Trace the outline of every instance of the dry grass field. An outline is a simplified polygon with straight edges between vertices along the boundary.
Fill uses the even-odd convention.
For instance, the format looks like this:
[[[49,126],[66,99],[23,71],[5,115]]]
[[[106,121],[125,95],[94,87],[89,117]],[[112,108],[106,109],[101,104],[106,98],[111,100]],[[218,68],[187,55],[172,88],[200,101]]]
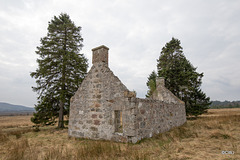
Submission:
[[[0,127],[1,129],[8,128],[14,128],[21,127],[32,126],[33,124],[30,120],[30,118],[33,116],[29,115],[27,116],[0,116]]]
[[[103,159],[155,159],[160,160],[164,159],[175,160],[184,160],[188,159],[205,160],[240,160],[240,109],[210,109],[208,113],[201,116],[195,120],[189,120],[182,126],[171,130],[167,132],[142,141],[136,144],[117,143],[106,141],[97,141],[82,139],[68,138],[67,129],[59,130],[55,129],[55,127],[42,127],[40,132],[34,132],[32,129],[32,124],[30,121],[30,116],[0,117],[0,160],[72,160],[82,159],[86,160]],[[229,154],[230,152],[223,152],[228,154],[222,154],[222,151],[231,151],[235,154]]]

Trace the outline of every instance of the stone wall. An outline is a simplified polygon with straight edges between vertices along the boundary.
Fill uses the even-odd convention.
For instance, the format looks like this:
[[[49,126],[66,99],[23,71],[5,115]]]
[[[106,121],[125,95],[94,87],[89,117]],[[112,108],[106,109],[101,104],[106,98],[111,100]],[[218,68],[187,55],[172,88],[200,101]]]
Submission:
[[[173,104],[184,103],[179,99],[169,90],[165,87],[165,81],[163,77],[157,77],[156,80],[156,89],[153,93],[152,97],[150,98],[161,101],[168,103],[175,103]]]
[[[88,74],[85,78],[75,95],[71,98],[70,107],[69,132],[69,136],[80,137],[95,139],[106,139],[111,140],[114,135],[111,135],[115,132],[114,121],[114,110],[124,110],[125,104],[123,97],[125,92],[129,92],[128,90],[107,66],[107,64],[103,62],[96,62],[92,67]]]
[[[128,139],[134,143],[139,140],[143,138],[152,137],[153,135],[161,133],[169,130],[174,127],[180,126],[186,122],[185,107],[184,103],[168,103],[156,100],[150,99],[141,99],[137,98],[135,101],[135,105],[136,111],[135,110],[136,120],[135,118],[136,125],[135,123],[136,136],[131,139],[132,140]]]

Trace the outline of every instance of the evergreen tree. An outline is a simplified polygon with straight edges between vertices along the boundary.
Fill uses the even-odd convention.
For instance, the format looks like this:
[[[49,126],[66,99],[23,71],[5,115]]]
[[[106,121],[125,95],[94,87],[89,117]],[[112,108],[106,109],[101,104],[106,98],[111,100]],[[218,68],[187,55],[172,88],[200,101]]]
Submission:
[[[69,15],[61,13],[59,17],[54,16],[54,18],[49,22],[48,27],[48,31],[47,36],[40,39],[41,45],[37,47],[36,53],[40,57],[37,59],[38,67],[35,72],[31,72],[31,77],[36,78],[37,87],[32,87],[34,91],[39,94],[38,99],[38,103],[39,104],[35,105],[36,112],[31,120],[37,124],[45,124],[47,125],[56,123],[56,118],[58,118],[58,127],[63,129],[64,125],[64,116],[69,114],[70,99],[78,88],[87,72],[88,65],[87,60],[84,55],[79,53],[83,45],[82,43],[83,39],[80,34],[81,28],[76,26],[70,19]]]
[[[162,49],[159,59],[157,60],[158,64],[157,63],[158,75],[160,77],[165,77],[165,86],[174,94],[179,98],[185,102],[187,115],[192,115],[196,116],[204,113],[210,104],[210,98],[206,96],[206,95],[201,89],[203,73],[198,73],[195,68],[186,58],[183,53],[182,47],[180,45],[180,40],[172,38],[172,40],[165,45]]]
[[[156,89],[156,79],[157,75],[155,71],[151,71],[153,72],[149,75],[148,80],[146,84],[147,84],[149,90],[148,91],[146,97],[150,98],[153,93]]]

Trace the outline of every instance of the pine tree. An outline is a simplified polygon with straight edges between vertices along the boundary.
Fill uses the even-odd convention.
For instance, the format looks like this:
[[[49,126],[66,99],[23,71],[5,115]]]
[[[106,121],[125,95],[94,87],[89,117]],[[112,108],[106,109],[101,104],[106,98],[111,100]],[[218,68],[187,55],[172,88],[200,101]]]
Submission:
[[[69,15],[61,13],[59,17],[54,16],[54,18],[49,22],[48,27],[48,31],[47,36],[40,39],[41,45],[37,47],[36,53],[40,57],[37,59],[38,67],[35,72],[31,72],[30,76],[36,79],[37,87],[32,87],[34,91],[39,94],[38,99],[38,103],[39,104],[35,105],[36,112],[32,118],[32,121],[37,124],[52,124],[56,123],[56,118],[58,118],[58,127],[63,129],[64,125],[64,115],[68,115],[69,113],[70,98],[71,98],[78,88],[87,72],[88,65],[87,60],[84,55],[79,53],[83,45],[82,43],[83,39],[80,34],[81,28],[76,26],[70,19]]]
[[[157,75],[155,71],[151,71],[153,72],[149,75],[148,80],[146,84],[147,85],[149,90],[148,89],[146,97],[149,98],[150,98],[153,93],[156,89],[156,79]]]
[[[211,103],[210,102],[210,98],[206,96],[206,95],[201,89],[203,73],[198,73],[193,65],[188,61],[183,53],[182,47],[180,45],[180,40],[172,38],[172,40],[165,45],[162,49],[159,59],[157,60],[158,64],[157,63],[158,75],[160,77],[165,77],[165,86],[174,94],[179,98],[185,102],[187,115],[192,115],[197,116],[205,112],[208,107]]]

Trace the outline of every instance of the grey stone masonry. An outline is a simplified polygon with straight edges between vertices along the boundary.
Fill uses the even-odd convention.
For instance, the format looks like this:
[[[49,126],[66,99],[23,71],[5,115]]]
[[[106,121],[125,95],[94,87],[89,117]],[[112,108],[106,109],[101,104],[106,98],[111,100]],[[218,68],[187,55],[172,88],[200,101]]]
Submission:
[[[124,84],[113,73],[108,66],[108,48],[105,46],[101,46],[93,49],[93,57],[92,59],[93,65],[77,91],[71,99],[70,104],[69,131],[69,136],[82,138],[86,138],[98,140],[102,139],[123,142],[130,142],[135,143],[144,138],[151,137],[155,134],[167,131],[172,128],[181,125],[186,122],[185,104],[164,87],[164,79],[162,78],[157,79],[157,88],[151,99],[143,99],[137,98],[135,93],[128,90]]]
[[[99,62],[103,62],[107,64],[108,67],[108,50],[110,49],[103,45],[102,46],[92,49],[93,54],[92,57],[92,63],[94,64]]]
[[[178,103],[185,103],[179,99],[170,91],[165,87],[165,82],[163,77],[157,77],[156,80],[156,90],[153,92],[152,99],[159,100],[164,102],[177,104]]]

